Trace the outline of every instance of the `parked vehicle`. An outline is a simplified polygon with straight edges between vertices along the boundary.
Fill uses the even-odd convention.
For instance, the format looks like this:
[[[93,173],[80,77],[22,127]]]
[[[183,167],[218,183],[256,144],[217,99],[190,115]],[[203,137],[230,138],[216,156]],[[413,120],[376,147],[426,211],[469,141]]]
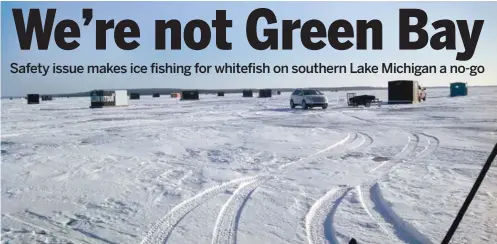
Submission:
[[[290,107],[292,108],[296,108],[294,107],[299,106],[305,109],[316,107],[320,107],[325,110],[328,106],[328,99],[324,94],[317,90],[313,89],[297,89],[292,93],[290,101]]]
[[[418,87],[419,101],[426,101],[426,88],[419,86]]]
[[[358,96],[354,96],[350,98],[349,99],[349,106],[353,106],[356,107],[362,105],[366,107],[370,107],[370,104],[373,103],[379,103],[379,101],[375,96],[371,95],[362,95]]]

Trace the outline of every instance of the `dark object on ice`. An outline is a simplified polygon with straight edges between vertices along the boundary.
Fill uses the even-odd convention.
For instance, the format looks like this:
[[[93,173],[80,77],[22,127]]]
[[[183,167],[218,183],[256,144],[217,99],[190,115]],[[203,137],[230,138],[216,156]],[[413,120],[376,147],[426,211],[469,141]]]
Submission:
[[[253,97],[253,91],[251,90],[243,90],[243,97]]]
[[[277,91],[277,95],[281,95],[281,91]]]
[[[259,98],[268,98],[272,97],[272,90],[270,89],[262,89],[260,90],[259,91]]]
[[[357,242],[353,237],[349,242],[349,244],[357,244]]]
[[[407,104],[418,103],[422,101],[426,100],[425,89],[421,87],[417,81],[409,80],[397,80],[388,82],[388,104]]]
[[[343,159],[354,158],[359,158],[363,156],[364,155],[360,153],[356,153],[352,152],[351,153],[347,153],[340,157]]]
[[[379,101],[375,96],[369,95],[362,95],[358,96],[355,96],[351,98],[349,98],[349,104],[356,107],[362,105],[363,105],[366,107],[370,107],[370,104],[373,103],[379,103]]]
[[[75,219],[71,219],[65,224],[68,226],[74,226],[79,222]]]
[[[195,90],[191,90],[193,91],[182,91],[181,100],[199,100],[199,92]]]
[[[468,92],[467,85],[468,84],[460,82],[450,83],[450,95],[451,97],[460,96],[466,96]]]
[[[463,204],[446,235],[440,244],[448,244],[450,241],[453,235],[457,229],[459,224],[464,216],[466,211],[471,203],[486,175],[492,163],[497,155],[497,144],[496,144],[490,155],[487,160],[482,169],[471,190]]]
[[[52,101],[52,96],[50,95],[42,95],[41,98],[42,101]]]
[[[27,104],[39,104],[40,102],[40,95],[38,94],[27,94]]]
[[[34,232],[36,233],[34,234],[45,235],[48,233],[44,230],[35,230]]]
[[[119,107],[124,106],[128,106],[128,95],[127,90],[117,90],[113,91],[105,90],[94,90],[90,92],[90,96],[91,102],[90,108],[95,108],[112,107],[116,106]]]
[[[154,99],[155,98],[160,97],[160,94],[158,93],[154,93],[156,94],[153,94]]]
[[[90,93],[91,100],[91,104],[90,108],[100,108],[108,106],[115,106],[115,96],[113,92],[112,91],[100,90],[95,90]]]
[[[223,92],[219,92],[218,91],[217,96],[224,96],[225,93]]]
[[[389,160],[389,159],[388,157],[376,156],[378,157],[374,157],[372,160],[376,162],[384,162]]]
[[[140,94],[138,93],[130,93],[130,95],[129,99],[132,100],[139,100],[140,98]]]

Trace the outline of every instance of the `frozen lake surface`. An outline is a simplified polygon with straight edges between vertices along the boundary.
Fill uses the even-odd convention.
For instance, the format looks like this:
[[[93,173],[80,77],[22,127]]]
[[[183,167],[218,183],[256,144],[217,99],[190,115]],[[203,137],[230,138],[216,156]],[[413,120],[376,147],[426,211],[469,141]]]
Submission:
[[[228,94],[224,97],[201,94],[199,101],[179,101],[164,95],[158,99],[143,95],[141,100],[130,100],[130,106],[122,108],[89,109],[90,98],[62,98],[36,105],[26,105],[24,100],[2,100],[1,175],[2,243],[127,243],[131,244],[192,243],[232,244],[236,243],[299,244],[346,243],[353,236],[359,243],[378,244],[401,243],[440,243],[465,198],[497,139],[497,88],[469,88],[469,97],[448,98],[448,89],[429,89],[426,103],[411,105],[391,105],[351,108],[344,103],[345,92],[325,92],[332,104],[327,110],[318,109],[306,110],[289,108],[289,92],[267,98],[242,98],[240,94]],[[453,243],[497,243],[497,168],[493,165],[453,239]],[[386,101],[386,90],[372,91],[353,91],[359,94],[373,94]]]

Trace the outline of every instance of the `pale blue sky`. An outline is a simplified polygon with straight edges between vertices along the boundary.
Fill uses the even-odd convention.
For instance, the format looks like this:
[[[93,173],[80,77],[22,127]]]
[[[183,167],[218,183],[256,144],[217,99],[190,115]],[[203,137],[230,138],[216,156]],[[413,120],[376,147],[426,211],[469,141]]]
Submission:
[[[495,60],[497,53],[497,17],[495,13],[497,2],[2,2],[2,96],[21,95],[28,93],[59,93],[84,91],[99,88],[105,89],[120,88],[254,88],[277,87],[344,86],[386,86],[388,80],[401,78],[416,79],[426,86],[443,86],[455,81],[467,82],[471,85],[497,85],[497,67]],[[359,75],[355,74],[299,75],[292,74],[280,75],[271,74],[267,75],[194,75],[187,77],[180,75],[56,75],[50,74],[46,76],[10,74],[10,66],[11,62],[26,63],[95,64],[112,63],[126,65],[132,62],[147,65],[153,62],[163,63],[168,62],[191,64],[198,62],[206,64],[222,64],[226,62],[265,62],[269,64],[312,64],[319,62],[330,64],[368,63],[379,64],[386,62],[432,64],[440,65],[444,64],[485,65],[486,72],[477,76],[439,74],[416,77],[412,75]],[[281,19],[319,19],[327,26],[336,19],[345,18],[355,26],[355,19],[380,19],[383,24],[383,51],[366,50],[362,51],[355,50],[355,46],[347,51],[335,51],[327,42],[327,47],[319,51],[307,51],[300,43],[299,32],[294,33],[294,51],[258,51],[251,48],[245,37],[245,22],[250,12],[259,7],[271,8],[275,13],[280,23],[268,26],[260,21],[260,28],[281,28]],[[485,22],[476,51],[472,59],[467,62],[455,61],[456,51],[434,51],[428,45],[424,50],[412,51],[398,51],[398,8],[419,8],[425,10],[429,17],[428,32],[434,34],[431,23],[439,19],[468,19],[472,28],[473,20],[482,18]],[[94,18],[90,27],[81,27],[80,47],[73,51],[61,51],[52,40],[49,51],[22,51],[19,46],[12,14],[12,8],[24,8],[26,19],[29,8],[42,8],[43,17],[47,8],[57,8],[56,22],[68,18],[74,19],[82,26],[81,8],[94,8]],[[180,51],[154,51],[154,19],[179,19],[184,26],[188,20],[200,18],[209,22],[214,19],[217,8],[227,10],[227,18],[233,20],[233,28],[228,29],[227,38],[233,45],[233,51],[218,51],[215,45],[215,31],[210,46],[202,51],[191,51],[183,44],[184,49]],[[108,33],[108,51],[95,51],[94,23],[96,19],[112,19],[119,20],[128,18],[134,20],[139,24],[141,32],[140,47],[133,51],[123,51],[118,49],[113,42],[113,33]],[[465,50],[458,33],[457,51]]]

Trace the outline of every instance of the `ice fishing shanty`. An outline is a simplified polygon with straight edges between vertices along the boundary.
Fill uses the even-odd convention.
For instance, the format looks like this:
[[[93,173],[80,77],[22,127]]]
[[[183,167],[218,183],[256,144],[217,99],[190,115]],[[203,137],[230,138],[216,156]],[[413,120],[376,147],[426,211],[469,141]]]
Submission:
[[[226,94],[223,92],[219,92],[218,91],[217,96],[223,96]]]
[[[199,92],[195,90],[190,90],[192,91],[182,91],[181,96],[181,100],[199,100]]]
[[[243,90],[243,97],[253,97],[253,91],[251,90]]]
[[[420,101],[419,96],[421,88],[417,81],[409,80],[397,80],[393,81],[388,81],[388,104],[406,104],[419,103]]]
[[[155,93],[154,92],[153,97],[156,98],[160,97],[160,94],[159,93]]]
[[[460,96],[465,96],[469,93],[468,92],[467,84],[462,82],[455,82],[450,84],[450,95],[451,97]]]
[[[170,94],[171,98],[180,98],[181,96],[181,94],[179,93],[172,93]]]
[[[139,100],[140,98],[140,94],[138,93],[130,93],[129,98],[131,100]]]
[[[51,95],[42,95],[41,98],[42,101],[52,101],[53,99]]]
[[[272,90],[270,89],[262,89],[260,90],[259,91],[259,98],[268,98],[272,97]]]
[[[38,94],[27,94],[26,100],[27,98],[27,104],[39,104],[40,102],[40,95]]]
[[[90,108],[99,108],[117,106],[128,106],[128,98],[127,91],[125,90],[108,91],[102,90],[95,90],[90,93],[91,100],[91,104]]]

